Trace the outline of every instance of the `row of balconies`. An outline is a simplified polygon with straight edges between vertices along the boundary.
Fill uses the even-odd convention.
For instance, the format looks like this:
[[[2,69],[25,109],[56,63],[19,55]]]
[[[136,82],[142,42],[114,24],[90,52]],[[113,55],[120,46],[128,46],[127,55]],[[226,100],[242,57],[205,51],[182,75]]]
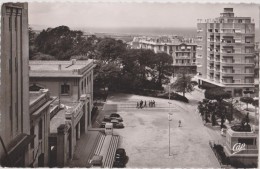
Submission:
[[[228,59],[223,59],[211,57],[208,57],[208,60],[212,62],[219,62],[225,64],[248,64],[250,65],[255,64],[254,61],[255,60],[242,60]]]
[[[253,84],[254,82],[254,80],[247,80],[235,79],[237,80],[229,79],[221,79],[222,83],[227,84]]]
[[[214,72],[220,72],[224,74],[245,74],[249,75],[254,74],[253,68],[252,70],[246,70],[243,72],[237,70],[237,71],[233,69],[224,69],[220,70],[220,68],[212,66],[210,66],[206,67],[210,70],[210,72],[214,73],[212,72],[216,71]]]

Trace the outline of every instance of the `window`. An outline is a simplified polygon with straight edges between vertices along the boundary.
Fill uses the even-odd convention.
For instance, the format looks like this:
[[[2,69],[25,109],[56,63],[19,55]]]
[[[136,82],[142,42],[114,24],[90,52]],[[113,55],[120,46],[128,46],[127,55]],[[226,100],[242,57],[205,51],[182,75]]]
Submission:
[[[70,85],[66,84],[62,84],[64,85],[61,85],[61,94],[68,95],[70,91]]]

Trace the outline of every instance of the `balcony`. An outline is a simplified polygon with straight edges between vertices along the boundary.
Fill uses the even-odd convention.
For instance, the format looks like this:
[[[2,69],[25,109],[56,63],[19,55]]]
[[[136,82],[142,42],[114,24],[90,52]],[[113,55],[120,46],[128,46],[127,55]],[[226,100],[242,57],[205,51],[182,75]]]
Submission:
[[[222,83],[225,84],[230,84],[245,85],[251,85],[249,86],[254,85],[254,81],[244,80],[239,79],[233,80],[234,79],[230,80],[226,79],[222,79]]]
[[[220,62],[220,59],[219,58],[215,58],[215,62]]]

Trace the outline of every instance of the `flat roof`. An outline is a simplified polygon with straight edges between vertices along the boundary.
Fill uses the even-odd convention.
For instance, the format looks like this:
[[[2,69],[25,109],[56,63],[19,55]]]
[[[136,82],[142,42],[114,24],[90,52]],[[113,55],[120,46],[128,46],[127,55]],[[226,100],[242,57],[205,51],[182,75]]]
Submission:
[[[46,61],[38,60],[33,60],[29,61],[29,65],[30,67],[29,72],[29,76],[32,77],[80,77],[87,71],[93,69],[94,65],[93,63],[93,59],[89,59],[87,60],[76,60],[64,61],[50,60]]]

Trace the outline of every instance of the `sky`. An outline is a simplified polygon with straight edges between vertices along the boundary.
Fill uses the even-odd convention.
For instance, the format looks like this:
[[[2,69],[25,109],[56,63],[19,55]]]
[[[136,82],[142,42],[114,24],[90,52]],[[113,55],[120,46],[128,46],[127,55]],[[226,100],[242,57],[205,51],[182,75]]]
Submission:
[[[82,2],[58,2],[43,2],[39,3],[35,2],[29,2],[29,25],[42,25],[48,27],[54,27],[64,25],[71,27],[99,27],[104,28],[108,27],[114,28],[121,27],[157,27],[196,28],[197,19],[211,19],[218,17],[223,10],[224,7],[233,7],[234,9],[235,16],[253,17],[257,29],[259,26],[259,5],[253,4],[209,4],[187,3],[124,3],[116,2],[112,3]]]

